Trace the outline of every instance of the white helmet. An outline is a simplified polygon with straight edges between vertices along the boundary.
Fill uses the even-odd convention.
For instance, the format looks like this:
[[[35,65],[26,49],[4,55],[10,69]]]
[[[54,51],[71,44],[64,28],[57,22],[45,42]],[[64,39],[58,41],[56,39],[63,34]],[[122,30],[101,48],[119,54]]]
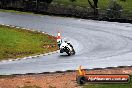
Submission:
[[[69,43],[69,40],[66,38],[65,38],[62,40],[66,43]]]

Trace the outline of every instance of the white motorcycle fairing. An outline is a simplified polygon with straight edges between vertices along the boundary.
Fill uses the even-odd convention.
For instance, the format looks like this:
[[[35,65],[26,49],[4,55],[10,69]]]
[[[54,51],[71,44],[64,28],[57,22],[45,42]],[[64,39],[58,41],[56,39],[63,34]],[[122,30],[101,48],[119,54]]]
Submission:
[[[69,56],[75,54],[75,52],[71,44],[69,43],[67,43],[63,42],[60,46],[60,53],[66,52]]]

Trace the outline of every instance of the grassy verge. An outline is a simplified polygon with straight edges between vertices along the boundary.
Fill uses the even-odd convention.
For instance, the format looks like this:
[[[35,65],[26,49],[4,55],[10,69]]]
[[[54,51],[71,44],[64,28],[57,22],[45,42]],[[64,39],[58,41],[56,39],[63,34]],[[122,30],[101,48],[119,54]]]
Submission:
[[[14,10],[10,10],[0,9],[0,12],[7,12],[20,14],[33,14],[33,12],[26,12]]]
[[[39,13],[35,12],[37,13],[29,11],[25,12],[27,11],[20,11],[11,9],[13,10],[1,9],[0,8],[0,12],[15,13],[18,14],[28,14],[38,16],[46,16],[47,14],[43,13]]]
[[[124,83],[114,84],[87,84],[84,86],[82,87],[85,88],[132,88],[132,81],[131,79],[129,83],[126,83],[122,84]],[[132,75],[130,76],[131,78],[132,80]]]
[[[34,32],[26,30],[19,29],[13,28],[2,26],[0,24],[0,60],[8,59],[11,58],[15,58],[27,56],[32,55],[43,53],[45,53],[57,50],[56,41],[55,37],[47,35],[48,34],[37,33],[39,32]],[[52,46],[52,47],[50,47],[48,46]],[[55,45],[53,46],[51,45]]]

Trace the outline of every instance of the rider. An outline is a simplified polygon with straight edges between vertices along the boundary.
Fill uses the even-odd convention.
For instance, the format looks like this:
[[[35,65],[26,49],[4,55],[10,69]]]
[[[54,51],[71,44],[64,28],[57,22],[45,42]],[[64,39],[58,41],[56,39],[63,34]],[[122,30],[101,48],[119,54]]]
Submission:
[[[69,46],[73,48],[73,47],[70,43],[70,41],[65,40],[63,41],[69,45]]]
[[[75,49],[74,51],[72,44],[71,46],[70,40],[69,42],[66,38],[62,39],[65,41],[63,42],[62,43],[60,47],[61,49],[62,46],[66,46],[70,48],[69,49],[73,52],[71,53],[75,54]]]

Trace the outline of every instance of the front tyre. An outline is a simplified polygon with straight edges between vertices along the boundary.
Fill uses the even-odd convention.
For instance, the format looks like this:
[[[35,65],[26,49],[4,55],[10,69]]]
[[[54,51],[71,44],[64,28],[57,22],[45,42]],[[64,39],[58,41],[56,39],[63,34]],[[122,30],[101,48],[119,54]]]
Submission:
[[[73,49],[72,53],[73,51],[73,55],[76,53],[74,49]]]
[[[60,49],[60,53],[63,53],[65,51],[62,49]]]

